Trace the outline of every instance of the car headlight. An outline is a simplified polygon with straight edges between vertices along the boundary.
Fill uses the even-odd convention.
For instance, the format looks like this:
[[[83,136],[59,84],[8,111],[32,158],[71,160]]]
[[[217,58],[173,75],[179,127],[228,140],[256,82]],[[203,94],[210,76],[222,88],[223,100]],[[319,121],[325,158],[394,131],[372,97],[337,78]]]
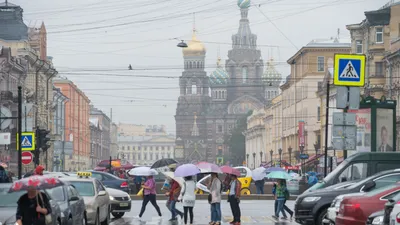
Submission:
[[[384,216],[377,216],[379,217],[375,217],[372,222],[373,225],[379,225],[383,224],[383,220]]]
[[[315,202],[321,199],[321,197],[307,197],[303,199],[303,202]]]
[[[131,197],[128,195],[127,194],[128,201],[131,201]]]
[[[114,200],[114,197],[113,196],[109,196],[110,201],[111,200]]]

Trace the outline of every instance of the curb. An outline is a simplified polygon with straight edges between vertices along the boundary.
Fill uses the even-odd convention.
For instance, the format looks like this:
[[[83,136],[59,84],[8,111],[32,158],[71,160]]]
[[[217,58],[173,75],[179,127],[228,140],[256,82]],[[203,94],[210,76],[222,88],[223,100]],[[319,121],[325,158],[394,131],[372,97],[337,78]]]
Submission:
[[[253,194],[251,195],[243,195],[239,198],[242,200],[275,200],[274,196],[271,194],[267,194],[261,195]],[[196,197],[197,200],[206,200],[208,199],[208,195],[204,194],[197,194]],[[168,198],[168,196],[166,196],[163,194],[157,194],[157,200],[167,200]],[[141,200],[144,199],[140,196],[134,195],[130,195],[131,199],[134,200]],[[297,196],[298,195],[291,195],[289,200],[296,200]],[[222,199],[227,201],[228,195],[222,195]]]

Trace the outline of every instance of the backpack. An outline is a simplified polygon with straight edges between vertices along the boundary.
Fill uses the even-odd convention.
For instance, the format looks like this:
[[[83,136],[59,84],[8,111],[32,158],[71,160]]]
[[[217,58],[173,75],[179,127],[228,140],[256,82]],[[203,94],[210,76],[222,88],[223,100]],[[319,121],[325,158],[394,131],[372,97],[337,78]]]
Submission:
[[[9,176],[8,178],[7,174],[5,170],[0,170],[0,183],[9,183]]]

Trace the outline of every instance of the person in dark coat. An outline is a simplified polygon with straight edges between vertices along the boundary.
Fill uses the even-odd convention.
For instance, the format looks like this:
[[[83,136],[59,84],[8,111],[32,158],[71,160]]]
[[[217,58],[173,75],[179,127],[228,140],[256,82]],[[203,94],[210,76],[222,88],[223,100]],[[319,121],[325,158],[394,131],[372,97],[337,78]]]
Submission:
[[[16,217],[16,224],[21,225],[46,225],[45,216],[51,213],[51,208],[50,204],[49,199],[45,193],[35,190],[37,189],[31,188],[33,189],[28,190],[26,194],[22,195],[19,199],[17,203],[18,204],[17,208]]]

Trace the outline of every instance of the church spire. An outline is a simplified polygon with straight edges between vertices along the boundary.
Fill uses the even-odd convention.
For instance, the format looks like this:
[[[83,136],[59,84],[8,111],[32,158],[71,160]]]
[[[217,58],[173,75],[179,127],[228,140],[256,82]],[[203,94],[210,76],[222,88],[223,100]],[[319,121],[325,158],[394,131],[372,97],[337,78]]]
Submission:
[[[238,5],[240,9],[241,17],[239,24],[238,32],[234,35],[232,36],[233,48],[246,49],[256,49],[256,44],[257,36],[254,34],[252,34],[249,23],[248,16],[248,12],[251,5],[250,0],[238,0]]]
[[[197,125],[197,116],[195,111],[194,116],[194,122],[191,135],[194,136],[199,136],[199,129]]]

